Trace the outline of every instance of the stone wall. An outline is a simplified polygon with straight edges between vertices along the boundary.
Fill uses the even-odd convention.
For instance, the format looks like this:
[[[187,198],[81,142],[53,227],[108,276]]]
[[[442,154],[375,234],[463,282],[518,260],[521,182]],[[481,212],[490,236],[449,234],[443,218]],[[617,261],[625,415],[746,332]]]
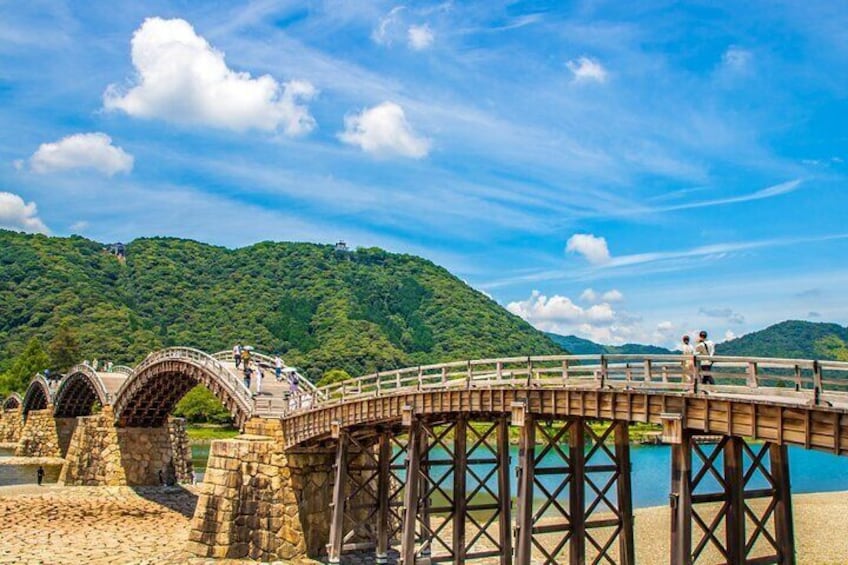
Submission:
[[[160,483],[159,472],[166,474],[167,465],[173,460],[177,480],[183,482],[189,481],[192,473],[191,454],[184,419],[171,419],[167,425],[160,428],[119,428],[115,426],[111,407],[105,407],[100,414],[79,418],[66,455],[66,462],[59,479],[60,483],[71,485],[100,485],[119,486],[156,485]]]
[[[21,433],[21,437],[15,455],[21,457],[61,457],[57,429],[53,413],[53,406],[49,405],[47,409],[29,411]]]
[[[20,441],[21,435],[23,428],[23,421],[21,408],[10,410],[0,410],[0,443],[16,443]]]
[[[234,439],[214,441],[192,524],[189,550],[202,557],[289,560],[307,556],[315,558],[325,555],[332,513],[332,497],[334,478],[335,448],[325,448],[285,450],[281,422],[268,419],[253,419],[245,425],[245,434]],[[364,463],[361,455],[351,454],[351,464],[355,467]],[[368,514],[361,508],[358,513]]]
[[[63,458],[66,455],[77,424],[77,418],[55,418],[60,453]]]

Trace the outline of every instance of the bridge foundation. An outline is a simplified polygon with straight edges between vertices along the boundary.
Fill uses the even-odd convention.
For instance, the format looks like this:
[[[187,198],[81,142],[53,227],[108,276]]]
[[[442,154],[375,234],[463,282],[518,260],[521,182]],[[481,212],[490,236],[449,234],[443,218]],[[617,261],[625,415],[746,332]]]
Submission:
[[[73,431],[65,456],[66,462],[60,475],[59,482],[68,485],[97,485],[120,486],[156,485],[160,483],[160,470],[164,479],[171,472],[169,468],[173,464],[174,479],[178,481],[188,481],[192,475],[191,456],[184,420],[171,418],[166,425],[158,428],[116,428],[114,415],[110,406],[105,406],[99,414],[64,420],[74,420]],[[68,422],[62,422],[60,427],[72,428]]]
[[[681,442],[673,446],[672,460],[671,527],[671,565],[688,565],[698,562],[715,562],[795,565],[795,554],[787,446],[767,442],[749,443],[739,437],[725,436],[716,444],[700,444],[696,434],[685,430]]]
[[[19,406],[13,409],[0,410],[0,443],[19,443],[24,424],[22,413],[22,408]]]
[[[19,442],[15,452],[16,457],[62,457],[56,421],[53,416],[53,406],[49,405],[43,410],[30,410],[27,414],[22,428]]]

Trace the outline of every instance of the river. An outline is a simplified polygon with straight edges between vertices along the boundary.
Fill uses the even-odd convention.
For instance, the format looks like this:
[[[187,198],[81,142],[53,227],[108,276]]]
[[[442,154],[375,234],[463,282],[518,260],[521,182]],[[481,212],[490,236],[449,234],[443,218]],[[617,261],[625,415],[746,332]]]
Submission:
[[[832,454],[790,447],[790,472],[793,494],[848,490],[848,457],[838,457]],[[669,446],[633,446],[631,450],[633,498],[634,508],[667,505],[669,489],[670,457],[671,450]],[[0,465],[0,485],[35,483],[36,465],[20,466]],[[209,452],[209,445],[192,445],[193,459],[197,479],[202,480]],[[45,467],[45,483],[57,482],[60,467]],[[559,481],[556,475],[538,476],[548,490],[556,489]],[[518,460],[518,450],[514,445],[511,449],[511,478],[515,477],[515,466]],[[541,466],[554,466],[559,463],[553,453],[542,461]],[[491,467],[480,464],[473,469],[482,478]],[[751,488],[760,488],[766,486],[763,478],[757,477]],[[608,476],[598,472],[595,482],[601,487]],[[453,483],[449,472],[443,484],[448,492]],[[489,488],[496,489],[496,477],[489,481]],[[0,452],[0,458],[8,457],[12,454],[8,450]],[[445,472],[435,468],[432,474],[440,476]],[[434,459],[443,458],[444,454],[433,453]],[[515,495],[516,481],[512,480],[513,495]],[[470,474],[467,480],[470,486],[474,480]],[[615,493],[611,491],[609,499],[615,501]],[[483,453],[475,453],[474,457],[484,457]],[[592,460],[596,464],[605,462]],[[703,485],[712,487],[714,483]]]

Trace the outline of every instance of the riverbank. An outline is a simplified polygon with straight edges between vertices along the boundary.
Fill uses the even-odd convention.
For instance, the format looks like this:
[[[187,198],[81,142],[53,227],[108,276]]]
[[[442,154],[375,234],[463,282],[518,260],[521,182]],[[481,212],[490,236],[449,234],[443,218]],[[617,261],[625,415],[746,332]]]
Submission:
[[[211,560],[191,558],[185,551],[191,517],[196,503],[196,494],[192,487],[166,489],[154,487],[132,489],[125,487],[70,487],[21,485],[0,487],[0,563],[37,562],[79,564],[131,563],[144,564],[210,563]],[[848,537],[844,526],[834,527],[834,516],[848,515],[848,491],[798,495],[793,497],[798,561],[805,564],[828,565],[843,563],[848,552]],[[660,563],[668,561],[669,513],[666,507],[636,509],[635,515],[637,563]]]

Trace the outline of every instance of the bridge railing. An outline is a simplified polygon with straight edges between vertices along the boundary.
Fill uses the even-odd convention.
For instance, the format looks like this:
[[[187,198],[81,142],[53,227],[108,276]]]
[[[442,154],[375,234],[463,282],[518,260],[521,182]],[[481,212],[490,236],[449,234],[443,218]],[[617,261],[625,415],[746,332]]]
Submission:
[[[121,373],[130,376],[134,373],[134,370],[130,367],[122,365],[116,365],[111,368],[111,372],[116,373]]]
[[[520,357],[463,361],[412,367],[376,373],[317,388],[315,392],[306,390],[293,395],[288,413],[365,398],[434,389],[483,388],[497,387],[617,388],[687,393],[706,392],[760,394],[776,396],[792,396],[818,404],[825,395],[848,395],[848,363],[842,362],[756,357],[735,357],[723,356],[703,357],[668,354],[664,355],[576,355]],[[704,377],[711,378],[713,384],[703,384]]]
[[[244,386],[243,380],[227,369],[220,360],[200,350],[186,347],[173,347],[152,353],[145,358],[133,371],[139,373],[151,365],[170,359],[189,361],[214,372],[219,378],[230,390],[249,413],[253,412],[254,405],[250,390]],[[116,397],[121,395],[122,390],[117,393]]]

